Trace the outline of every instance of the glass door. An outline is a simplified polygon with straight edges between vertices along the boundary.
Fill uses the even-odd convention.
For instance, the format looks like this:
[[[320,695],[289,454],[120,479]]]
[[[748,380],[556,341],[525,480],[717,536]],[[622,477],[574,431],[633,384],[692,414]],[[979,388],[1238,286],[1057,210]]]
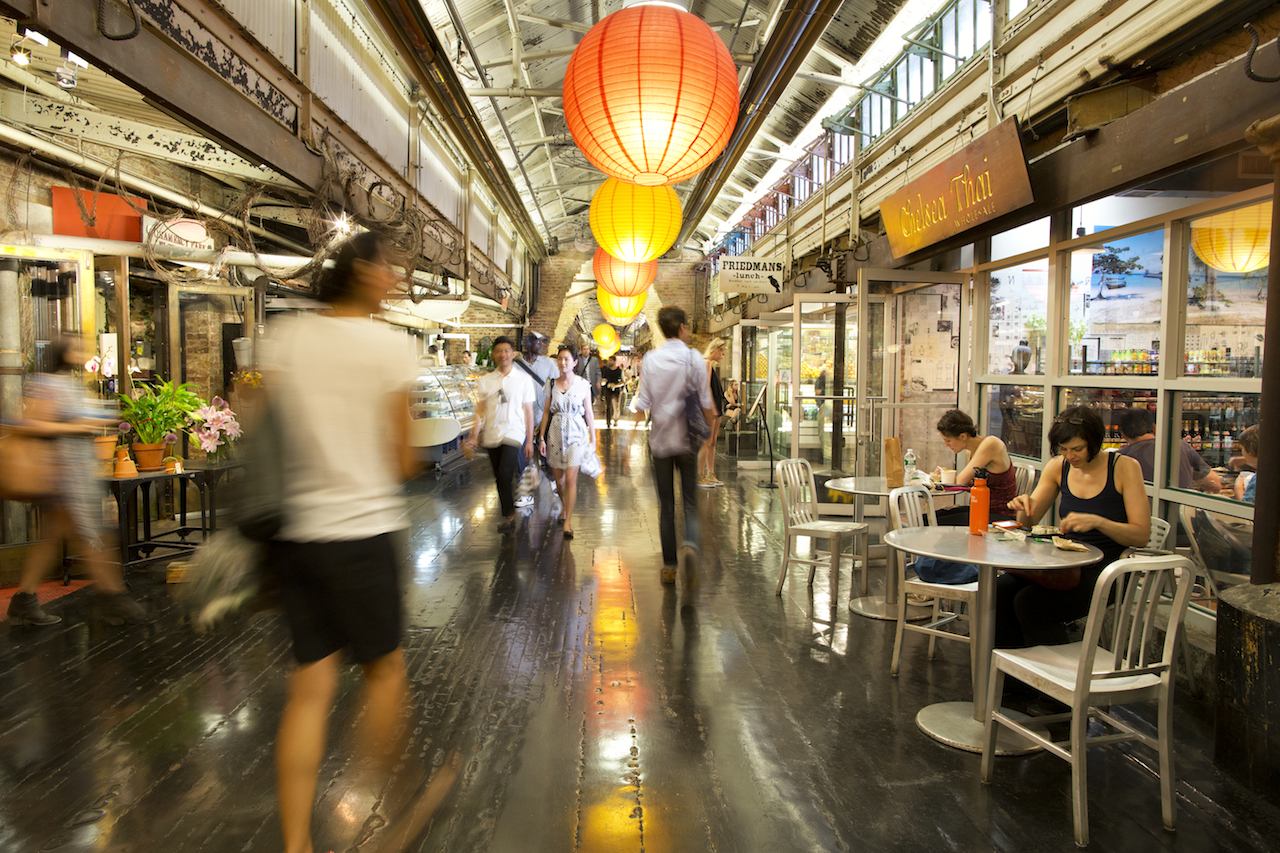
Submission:
[[[899,438],[903,451],[914,449],[920,468],[955,467],[955,458],[943,446],[934,426],[942,413],[959,405],[968,373],[963,369],[969,346],[964,285],[968,277],[955,273],[863,269],[859,271],[859,308],[868,317],[868,333],[860,351],[860,361],[868,366],[859,378],[859,411],[865,416],[866,429],[859,433],[859,475],[883,476],[883,441],[890,436]]]
[[[854,296],[846,294],[803,295],[798,295],[792,309],[795,346],[792,353],[791,373],[796,377],[789,398],[789,419],[794,426],[789,435],[791,456],[809,459],[816,471],[822,473],[847,473],[853,471],[857,443],[856,402],[858,324]]]

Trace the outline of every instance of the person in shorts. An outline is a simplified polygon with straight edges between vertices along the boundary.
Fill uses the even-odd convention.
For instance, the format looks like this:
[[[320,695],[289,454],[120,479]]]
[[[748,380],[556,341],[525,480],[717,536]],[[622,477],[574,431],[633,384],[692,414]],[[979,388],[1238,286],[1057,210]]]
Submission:
[[[419,371],[410,340],[372,317],[396,280],[380,235],[365,231],[339,246],[317,278],[316,293],[329,310],[285,319],[273,325],[265,342],[266,392],[280,413],[285,448],[284,525],[270,549],[270,568],[279,577],[281,606],[291,635],[296,667],[289,678],[288,697],[278,732],[276,754],[279,805],[285,853],[311,853],[311,821],[317,781],[344,654],[363,668],[363,744],[388,770],[402,740],[407,684],[401,645],[402,615],[398,539],[407,524],[402,484],[417,468],[408,440],[410,386]]]

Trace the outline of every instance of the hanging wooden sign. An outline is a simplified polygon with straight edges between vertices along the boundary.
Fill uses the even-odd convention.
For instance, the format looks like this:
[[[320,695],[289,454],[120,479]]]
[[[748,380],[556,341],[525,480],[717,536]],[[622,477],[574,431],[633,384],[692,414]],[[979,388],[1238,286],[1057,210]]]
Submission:
[[[1016,210],[1030,203],[1033,198],[1016,118],[1010,118],[885,199],[879,207],[894,257],[901,258],[944,239]]]

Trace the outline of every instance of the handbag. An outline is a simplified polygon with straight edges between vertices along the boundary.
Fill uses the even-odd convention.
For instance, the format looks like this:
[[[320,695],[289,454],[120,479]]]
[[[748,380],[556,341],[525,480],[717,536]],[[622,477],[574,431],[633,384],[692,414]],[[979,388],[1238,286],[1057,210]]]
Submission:
[[[685,394],[685,416],[687,425],[690,448],[690,452],[696,452],[707,440],[710,436],[710,428],[706,420],[704,410],[702,406],[699,382],[696,376],[690,380],[687,376]],[[696,362],[690,349],[689,369],[691,373],[696,374]]]
[[[4,430],[0,435],[0,499],[27,502],[41,500],[54,496],[56,492],[56,448],[53,441]]]
[[[241,456],[244,474],[236,481],[232,494],[231,509],[235,527],[244,538],[254,543],[267,543],[276,538],[284,526],[285,475],[284,471],[285,445],[282,425],[276,404],[268,397],[263,400],[262,414],[252,429],[247,431],[242,444]]]

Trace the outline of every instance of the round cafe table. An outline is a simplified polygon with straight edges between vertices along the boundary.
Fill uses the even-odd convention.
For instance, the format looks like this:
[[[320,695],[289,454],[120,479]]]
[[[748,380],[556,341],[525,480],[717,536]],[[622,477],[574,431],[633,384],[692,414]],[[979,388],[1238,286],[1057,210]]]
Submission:
[[[969,534],[967,527],[915,527],[891,531],[884,538],[889,546],[910,554],[955,562],[976,564],[980,571],[974,612],[971,616],[971,642],[975,644],[974,665],[971,675],[974,700],[970,702],[944,702],[927,706],[919,711],[916,718],[917,726],[928,735],[945,744],[971,752],[982,752],[987,712],[986,704],[991,655],[994,643],[995,591],[996,569],[1016,569],[1022,571],[1045,571],[1087,566],[1102,559],[1102,552],[1091,545],[1085,552],[1060,550],[1047,540],[1001,541],[992,532],[981,536]],[[1034,743],[1001,727],[997,740],[997,755],[1025,754],[1039,749]]]
[[[848,607],[851,611],[870,618],[896,622],[897,616],[898,574],[892,560],[886,559],[886,578],[883,597],[866,594],[855,596],[852,584]],[[826,483],[826,487],[831,490],[854,495],[854,520],[863,524],[866,498],[885,499],[895,487],[889,486],[885,477],[846,477],[830,479]],[[887,558],[885,545],[873,546],[865,544],[866,551],[859,555],[865,568],[872,557]],[[931,613],[930,608],[912,607],[908,609],[909,620],[914,621],[928,618]],[[868,537],[863,539],[864,543],[868,542]]]

